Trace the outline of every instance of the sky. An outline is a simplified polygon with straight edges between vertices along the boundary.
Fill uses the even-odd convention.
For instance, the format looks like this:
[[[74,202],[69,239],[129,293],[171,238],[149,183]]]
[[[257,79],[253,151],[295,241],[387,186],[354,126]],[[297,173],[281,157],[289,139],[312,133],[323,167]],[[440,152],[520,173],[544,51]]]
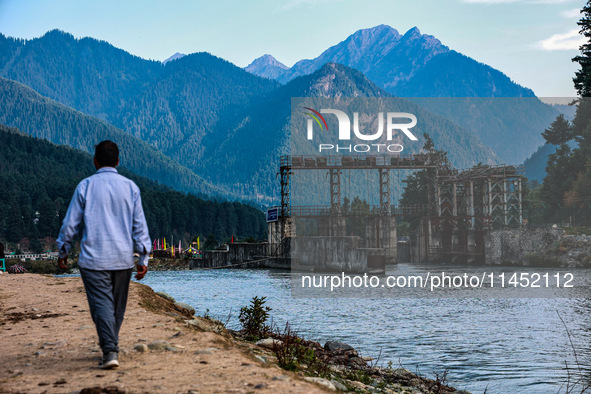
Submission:
[[[92,37],[104,40],[135,55],[148,59],[163,60],[178,52],[186,54],[205,51],[243,67],[262,54],[270,54],[289,67],[300,59],[313,58],[358,30],[384,24],[392,26],[402,34],[416,25],[423,34],[433,35],[449,47],[503,72],[516,82],[532,89],[539,97],[570,97],[576,94],[571,80],[578,65],[570,61],[577,53],[581,40],[576,22],[580,17],[579,11],[586,2],[582,0],[300,0],[171,0],[167,1],[137,0],[0,0],[0,32],[8,36],[30,39],[56,28],[70,33],[77,37]]]

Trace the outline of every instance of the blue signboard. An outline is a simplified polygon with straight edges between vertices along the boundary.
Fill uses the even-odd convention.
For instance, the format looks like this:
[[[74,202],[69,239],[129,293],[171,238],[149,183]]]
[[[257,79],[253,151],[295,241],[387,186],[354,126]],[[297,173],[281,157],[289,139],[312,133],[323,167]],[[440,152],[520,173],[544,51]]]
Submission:
[[[266,221],[269,222],[274,222],[278,220],[278,213],[279,209],[277,208],[271,208],[267,210],[266,217]]]

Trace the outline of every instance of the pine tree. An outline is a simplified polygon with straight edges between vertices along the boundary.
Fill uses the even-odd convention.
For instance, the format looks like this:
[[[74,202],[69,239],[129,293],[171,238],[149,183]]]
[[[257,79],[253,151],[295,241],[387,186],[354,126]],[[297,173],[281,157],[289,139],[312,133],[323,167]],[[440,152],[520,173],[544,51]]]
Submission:
[[[41,242],[38,238],[34,237],[30,240],[30,244],[29,247],[31,252],[36,253],[42,253],[43,251],[43,246]]]
[[[12,198],[9,205],[9,211],[8,216],[6,222],[6,231],[5,231],[7,240],[11,242],[18,242],[25,235],[23,219],[22,214],[21,207],[16,198]]]
[[[542,135],[548,144],[558,145],[556,153],[549,155],[546,167],[546,176],[540,193],[541,197],[544,201],[552,203],[561,202],[566,192],[571,188],[577,171],[573,168],[576,164],[573,158],[573,153],[568,143],[573,139],[572,125],[560,114],[549,128],[544,131]]]
[[[581,53],[573,58],[572,61],[579,63],[580,69],[575,72],[575,77],[573,78],[574,86],[579,96],[577,109],[575,117],[573,121],[573,136],[581,149],[591,149],[591,129],[589,120],[591,119],[591,0],[580,10],[583,15],[577,24],[581,27],[579,32],[588,40],[579,47]]]
[[[556,152],[549,156],[546,168],[547,173],[540,191],[540,197],[551,204],[544,214],[546,222],[561,218],[559,210],[566,206],[575,210],[575,215],[579,224],[589,223],[590,216],[587,210],[588,204],[591,199],[591,57],[591,0],[581,10],[582,17],[578,23],[580,27],[580,34],[586,38],[586,42],[580,46],[580,54],[571,60],[579,64],[580,69],[575,72],[573,83],[579,97],[576,102],[577,108],[572,126],[561,114],[542,135],[547,143],[558,145]],[[578,146],[571,149],[570,143],[574,140]]]
[[[573,79],[574,85],[579,97],[591,97],[591,0],[582,8],[581,12],[583,15],[577,24],[581,27],[580,32],[588,41],[579,47],[581,54],[573,58],[572,61],[579,63],[581,68],[575,72],[575,76]]]
[[[419,204],[428,204],[430,191],[433,187],[433,181],[435,177],[434,169],[426,169],[412,173],[404,182],[406,186],[402,195],[401,203],[406,205]],[[448,165],[447,152],[442,151],[435,149],[435,144],[429,135],[425,133],[423,136],[425,140],[422,151],[426,156],[428,163],[440,166]]]
[[[547,130],[545,130],[542,135],[548,144],[558,145],[562,145],[568,143],[573,137],[572,129],[571,125],[568,120],[566,120],[563,114],[560,114]]]
[[[403,181],[406,185],[401,197],[400,203],[403,205],[421,205],[428,206],[434,195],[435,191],[435,181],[437,174],[435,168],[429,168],[420,171],[416,171],[411,174]],[[447,156],[447,152],[435,149],[435,143],[426,132],[423,136],[425,140],[422,150],[428,164],[435,165],[441,168],[449,168],[449,162]],[[413,229],[419,225],[419,220],[413,220],[410,226]]]

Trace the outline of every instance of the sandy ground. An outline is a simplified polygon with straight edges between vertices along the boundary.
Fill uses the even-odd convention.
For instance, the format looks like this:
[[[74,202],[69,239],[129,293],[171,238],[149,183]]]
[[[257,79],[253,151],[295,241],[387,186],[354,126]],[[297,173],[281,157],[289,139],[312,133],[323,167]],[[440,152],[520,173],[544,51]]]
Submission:
[[[324,392],[319,386],[303,381],[300,377],[256,360],[251,345],[239,342],[226,335],[195,329],[179,319],[166,314],[172,304],[156,295],[146,286],[132,283],[126,316],[120,335],[120,369],[105,371],[96,367],[101,355],[94,326],[90,316],[81,278],[55,278],[51,276],[30,274],[15,275],[1,274],[0,280],[0,392],[136,392],[204,392],[230,392],[234,393],[261,392]],[[147,344],[156,340],[166,340],[178,350],[154,350],[139,352],[133,349],[138,344]]]

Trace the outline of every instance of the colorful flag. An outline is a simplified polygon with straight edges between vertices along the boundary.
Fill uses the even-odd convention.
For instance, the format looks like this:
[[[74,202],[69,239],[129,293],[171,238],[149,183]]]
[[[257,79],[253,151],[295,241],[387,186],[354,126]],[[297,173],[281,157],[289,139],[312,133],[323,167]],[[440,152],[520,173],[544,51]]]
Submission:
[[[197,241],[197,250],[200,250],[200,239],[198,236]]]

